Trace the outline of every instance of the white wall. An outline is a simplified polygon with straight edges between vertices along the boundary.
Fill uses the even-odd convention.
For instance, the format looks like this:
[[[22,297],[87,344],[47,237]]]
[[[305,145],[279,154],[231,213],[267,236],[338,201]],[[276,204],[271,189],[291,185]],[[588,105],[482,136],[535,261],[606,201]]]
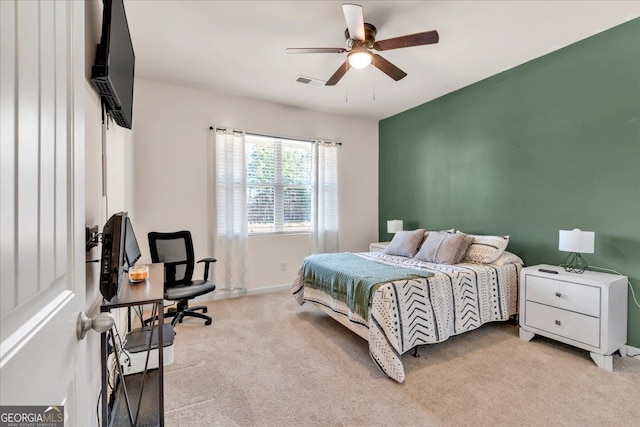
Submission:
[[[223,126],[252,132],[302,138],[325,138],[342,142],[338,163],[340,244],[340,251],[366,251],[370,242],[377,241],[378,215],[378,123],[374,120],[353,118],[310,111],[258,100],[137,78],[134,97],[135,195],[135,216],[133,220],[144,259],[150,260],[146,236],[149,231],[174,231],[184,229],[191,230],[197,258],[216,255],[210,253],[208,218],[209,145],[211,140],[210,126]],[[251,236],[249,240],[250,290],[291,283],[304,257],[309,254],[308,236],[304,235]],[[287,263],[287,271],[281,271],[280,262]],[[201,274],[202,268],[196,271],[196,277]]]
[[[106,134],[107,162],[107,196],[105,200],[102,195],[102,126],[100,98],[90,82],[91,68],[95,60],[96,46],[99,43],[102,23],[102,1],[89,0],[85,2],[85,94],[84,98],[85,122],[85,226],[98,225],[101,233],[108,216],[119,211],[133,211],[133,158],[132,131],[116,126],[112,121]],[[89,380],[88,389],[94,398],[92,405],[97,401],[101,386],[100,369],[100,351],[99,334],[91,332],[87,336],[90,361],[86,375]],[[95,316],[99,311],[98,307],[102,299],[99,289],[99,263],[87,263],[86,268],[86,307],[92,307],[91,316]],[[87,260],[99,260],[101,255],[101,247],[97,246],[87,253]],[[124,333],[125,318],[120,312],[118,325],[120,331]],[[97,420],[92,410],[91,422],[97,424]]]

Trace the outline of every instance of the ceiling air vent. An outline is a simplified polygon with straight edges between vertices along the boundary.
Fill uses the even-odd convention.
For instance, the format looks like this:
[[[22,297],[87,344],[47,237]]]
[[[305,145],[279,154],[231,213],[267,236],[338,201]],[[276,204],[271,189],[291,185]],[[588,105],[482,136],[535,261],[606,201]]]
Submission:
[[[302,76],[297,76],[296,81],[300,83],[307,84],[315,86],[323,86],[325,85],[325,81],[318,79],[310,77]]]

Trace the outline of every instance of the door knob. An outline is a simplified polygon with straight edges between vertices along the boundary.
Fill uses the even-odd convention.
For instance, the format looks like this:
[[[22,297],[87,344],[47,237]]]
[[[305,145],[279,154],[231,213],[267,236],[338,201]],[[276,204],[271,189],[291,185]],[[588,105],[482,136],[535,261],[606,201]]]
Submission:
[[[79,313],[77,323],[76,331],[78,339],[84,339],[87,332],[91,329],[95,330],[97,332],[102,333],[107,331],[113,327],[115,320],[114,316],[111,313],[107,312],[100,313],[93,318],[89,318],[84,311]]]

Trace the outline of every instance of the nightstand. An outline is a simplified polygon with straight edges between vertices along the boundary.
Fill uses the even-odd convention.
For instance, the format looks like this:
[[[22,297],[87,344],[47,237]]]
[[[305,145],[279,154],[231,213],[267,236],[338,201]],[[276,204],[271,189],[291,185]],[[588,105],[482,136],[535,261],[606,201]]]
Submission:
[[[566,272],[562,267],[547,265],[538,265],[522,269],[520,284],[520,339],[529,341],[537,334],[589,351],[592,359],[599,367],[608,371],[613,371],[612,353],[619,350],[621,355],[625,356],[627,331],[627,277],[590,271],[579,274]],[[541,272],[540,268],[557,272],[555,273]]]
[[[383,252],[385,248],[389,245],[390,242],[378,242],[374,243],[371,243],[369,249],[370,252]]]

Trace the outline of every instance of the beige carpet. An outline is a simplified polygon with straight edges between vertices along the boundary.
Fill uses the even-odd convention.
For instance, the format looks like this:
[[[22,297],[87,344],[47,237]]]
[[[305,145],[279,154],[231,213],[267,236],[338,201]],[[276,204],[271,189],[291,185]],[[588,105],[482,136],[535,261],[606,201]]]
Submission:
[[[615,356],[613,374],[597,368],[585,352],[541,337],[527,343],[518,339],[516,327],[503,323],[487,325],[439,344],[420,347],[421,358],[403,355],[406,379],[403,384],[396,383],[380,372],[368,354],[366,342],[309,304],[298,307],[290,293],[275,293],[208,303],[214,322],[210,327],[195,319],[188,319],[176,327],[175,360],[165,371],[165,420],[167,426],[349,426],[530,425],[621,426],[640,425],[640,360]]]

